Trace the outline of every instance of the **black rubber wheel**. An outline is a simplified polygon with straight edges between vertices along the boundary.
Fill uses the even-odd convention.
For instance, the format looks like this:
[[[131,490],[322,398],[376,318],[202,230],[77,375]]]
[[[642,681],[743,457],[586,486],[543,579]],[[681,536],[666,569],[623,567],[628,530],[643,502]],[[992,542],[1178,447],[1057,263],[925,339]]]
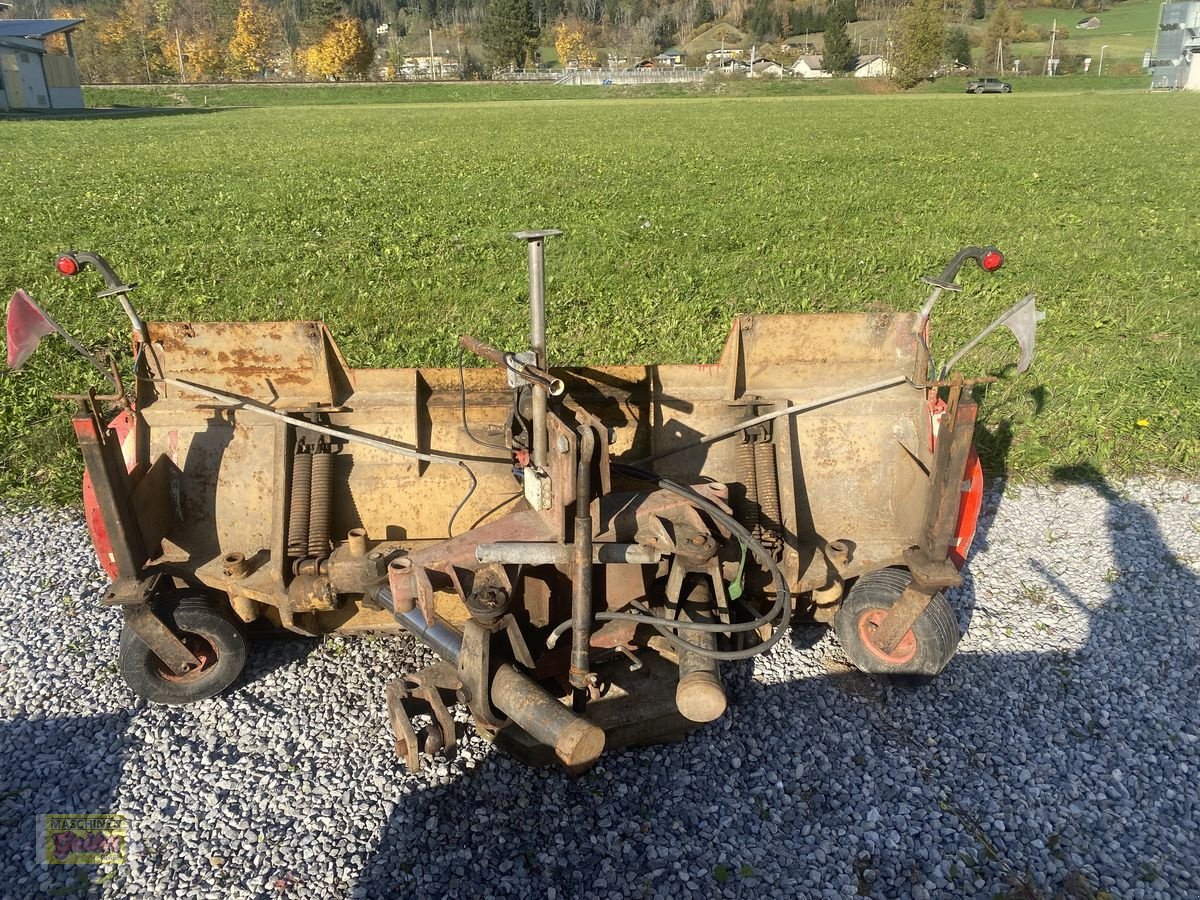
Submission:
[[[905,570],[888,568],[861,576],[851,588],[834,618],[834,630],[847,657],[859,670],[872,674],[895,676],[914,676],[903,680],[929,678],[940,673],[955,653],[960,637],[956,615],[942,593],[935,594],[926,608],[891,654],[884,654],[870,639],[870,635],[912,581],[911,573]]]
[[[241,673],[246,659],[247,643],[239,623],[211,595],[198,591],[180,591],[165,594],[154,601],[154,610],[163,621],[202,662],[199,669],[177,676],[161,661],[127,624],[122,628],[118,664],[124,680],[136,694],[153,703],[179,705],[209,698],[229,687]]]

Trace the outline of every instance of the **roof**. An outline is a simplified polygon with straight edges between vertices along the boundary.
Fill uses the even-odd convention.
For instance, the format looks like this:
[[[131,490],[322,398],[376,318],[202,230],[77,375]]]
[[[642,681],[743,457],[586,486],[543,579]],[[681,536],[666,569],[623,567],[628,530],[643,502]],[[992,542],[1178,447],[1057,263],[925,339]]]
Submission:
[[[83,23],[84,19],[0,19],[0,37],[40,39],[56,34],[73,30]]]
[[[796,64],[803,62],[810,70],[818,71],[822,69],[822,57],[815,55],[802,55],[797,59]]]
[[[881,55],[861,55],[856,58],[855,68],[862,68],[878,60],[884,59]]]

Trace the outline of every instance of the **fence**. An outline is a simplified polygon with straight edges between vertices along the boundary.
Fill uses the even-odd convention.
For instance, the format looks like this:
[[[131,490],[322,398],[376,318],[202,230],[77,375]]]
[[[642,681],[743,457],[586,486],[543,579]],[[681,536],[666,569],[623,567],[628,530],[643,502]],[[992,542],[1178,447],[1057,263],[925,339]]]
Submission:
[[[621,70],[593,69],[579,69],[569,70],[561,74],[556,83],[562,85],[591,85],[610,84],[617,85],[703,82],[711,71],[703,68],[690,68],[681,66],[670,68],[640,68]]]

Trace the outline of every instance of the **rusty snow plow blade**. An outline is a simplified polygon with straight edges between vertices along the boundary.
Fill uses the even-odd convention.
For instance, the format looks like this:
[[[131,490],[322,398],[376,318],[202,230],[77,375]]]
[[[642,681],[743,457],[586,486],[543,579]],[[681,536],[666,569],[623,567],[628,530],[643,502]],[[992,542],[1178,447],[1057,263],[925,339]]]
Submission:
[[[462,351],[489,363],[473,369],[354,369],[321,322],[143,322],[130,304],[128,286],[95,254],[63,254],[59,271],[97,267],[130,319],[134,335],[134,386],[76,396],[75,429],[85,458],[87,513],[97,550],[114,582],[104,601],[125,610],[120,669],[134,691],[156,702],[181,703],[218,694],[238,676],[246,651],[245,626],[253,622],[303,635],[386,630],[406,632],[432,649],[438,660],[419,672],[379,673],[398,753],[415,771],[424,754],[452,751],[457,739],[451,706],[465,705],[480,732],[523,760],[585,770],[607,749],[676,739],[727,711],[720,664],[770,651],[795,616],[832,624],[851,661],[870,673],[937,674],[954,654],[959,630],[943,591],[958,584],[978,513],[983,479],[972,443],[975,382],[931,360],[928,339],[930,312],[968,259],[993,272],[1003,260],[992,248],[966,248],[930,284],[933,293],[919,313],[739,316],[717,364],[557,368],[547,348],[543,283],[545,232],[521,232],[530,256],[530,346],[507,350],[464,335]],[[1039,313],[1027,297],[964,349],[1004,325],[1017,337],[1027,367]]]

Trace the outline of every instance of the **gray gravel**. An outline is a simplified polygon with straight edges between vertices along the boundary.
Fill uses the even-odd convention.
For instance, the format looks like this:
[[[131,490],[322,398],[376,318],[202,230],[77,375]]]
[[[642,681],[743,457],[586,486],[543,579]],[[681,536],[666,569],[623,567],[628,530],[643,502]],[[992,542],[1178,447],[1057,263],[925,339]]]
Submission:
[[[1200,895],[1200,575],[1200,485],[1154,480],[1112,488],[1026,486],[991,495],[968,582],[952,599],[967,630],[958,655],[938,681],[916,689],[882,685],[849,670],[829,633],[802,628],[767,657],[729,670],[731,712],[678,745],[615,753],[584,778],[524,769],[469,733],[457,756],[416,778],[393,757],[382,694],[388,676],[428,660],[404,637],[264,642],[256,646],[246,676],[225,696],[184,708],[151,707],[134,698],[115,672],[118,615],[97,605],[104,582],[76,514],[0,512],[0,895],[211,897],[517,896],[522,897],[944,897],[948,896],[1183,897]],[[34,855],[35,817],[43,812],[127,812],[135,841],[129,864],[117,867],[45,867]]]

